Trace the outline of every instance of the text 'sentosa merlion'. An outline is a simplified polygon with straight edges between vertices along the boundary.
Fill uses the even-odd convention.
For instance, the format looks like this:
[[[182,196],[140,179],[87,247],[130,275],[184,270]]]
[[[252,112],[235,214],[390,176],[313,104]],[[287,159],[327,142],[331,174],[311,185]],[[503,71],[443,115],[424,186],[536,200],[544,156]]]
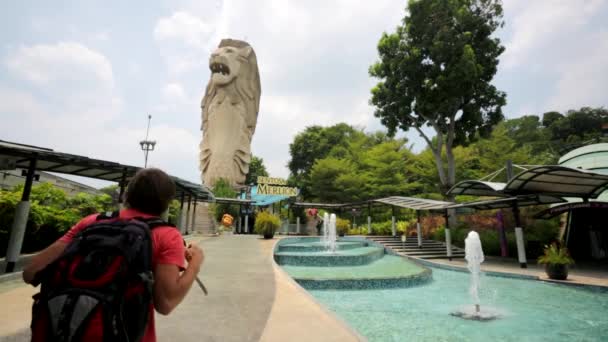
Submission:
[[[212,53],[209,62],[211,76],[201,103],[202,111],[202,127],[203,137],[200,146],[200,166],[203,183],[212,187],[219,178],[226,178],[233,186],[243,184],[249,169],[251,158],[250,146],[256,126],[261,92],[260,79],[255,52],[247,42],[230,39],[223,39],[216,50]]]

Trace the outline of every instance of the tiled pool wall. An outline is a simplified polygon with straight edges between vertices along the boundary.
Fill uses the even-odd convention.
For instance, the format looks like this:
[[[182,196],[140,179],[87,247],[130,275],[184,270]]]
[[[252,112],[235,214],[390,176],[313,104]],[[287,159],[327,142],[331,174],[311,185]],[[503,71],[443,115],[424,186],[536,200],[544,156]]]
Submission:
[[[351,290],[372,290],[379,289],[402,288],[412,287],[426,284],[432,280],[432,273],[430,269],[425,268],[424,271],[418,274],[405,277],[396,278],[374,279],[347,279],[325,280],[314,280],[296,279],[297,282],[303,287],[310,290],[334,290],[338,289]]]
[[[321,244],[304,246],[305,245],[297,245],[297,243],[289,243],[291,244],[279,246],[279,252],[310,252],[314,251],[318,252],[325,251],[327,247]],[[336,244],[337,250],[341,251],[363,247],[367,247],[368,243],[365,241],[350,241],[346,242],[340,241],[342,243]]]
[[[352,255],[348,254],[344,255],[337,255],[323,254],[320,252],[317,254],[301,252],[302,253],[293,252],[286,254],[282,252],[275,254],[275,261],[281,265],[317,266],[355,266],[368,264],[380,259],[384,256],[384,250],[376,247],[363,247],[369,250],[357,255]]]
[[[339,279],[323,280],[293,279],[299,284],[306,289],[315,290],[336,289],[357,290],[364,290],[412,287],[422,285],[432,281],[432,270],[418,260],[406,258],[424,270],[420,273],[406,277],[377,279]],[[328,256],[316,258],[312,255],[313,262],[309,262],[304,259],[312,257],[310,256],[277,256],[276,253],[280,251],[282,246],[287,244],[302,243],[308,243],[320,241],[321,237],[291,237],[281,239],[275,244],[273,254],[275,262],[280,266],[285,263],[298,265],[315,266],[349,266],[345,264],[335,263],[328,264]],[[370,259],[366,259],[368,262],[372,262],[383,257],[386,254],[398,257],[403,257],[381,244],[363,237],[355,236],[349,236],[345,237],[339,237],[339,242],[360,242],[365,244],[366,246],[379,248],[377,252],[374,252]],[[350,259],[354,256],[346,256]],[[359,263],[364,259],[358,259]],[[363,258],[369,258],[368,255]],[[362,265],[357,263],[353,265]]]

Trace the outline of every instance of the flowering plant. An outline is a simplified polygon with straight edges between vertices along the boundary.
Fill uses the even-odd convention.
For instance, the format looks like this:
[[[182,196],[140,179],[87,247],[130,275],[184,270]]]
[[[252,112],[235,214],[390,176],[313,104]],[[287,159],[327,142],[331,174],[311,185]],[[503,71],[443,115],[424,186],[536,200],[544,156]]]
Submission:
[[[318,210],[315,208],[311,208],[307,210],[307,215],[312,217],[316,217],[318,213]]]

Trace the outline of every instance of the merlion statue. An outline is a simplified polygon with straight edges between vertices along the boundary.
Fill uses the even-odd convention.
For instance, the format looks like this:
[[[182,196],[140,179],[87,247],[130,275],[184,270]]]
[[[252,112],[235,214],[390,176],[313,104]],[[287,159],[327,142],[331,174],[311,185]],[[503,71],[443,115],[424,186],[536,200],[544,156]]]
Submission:
[[[261,92],[260,79],[255,52],[247,42],[230,39],[223,39],[216,50],[212,53],[209,62],[211,76],[201,103],[202,111],[202,127],[203,137],[200,146],[200,165],[203,183],[212,187],[219,178],[225,178],[234,186],[243,184],[249,169],[251,158],[250,146],[256,126]]]

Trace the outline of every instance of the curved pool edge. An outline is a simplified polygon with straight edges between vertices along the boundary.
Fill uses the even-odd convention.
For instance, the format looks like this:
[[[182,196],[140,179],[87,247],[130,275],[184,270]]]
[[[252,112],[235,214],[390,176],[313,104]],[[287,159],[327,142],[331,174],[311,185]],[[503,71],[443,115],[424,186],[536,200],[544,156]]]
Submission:
[[[575,282],[571,280],[567,280],[563,281],[550,279],[535,275],[524,274],[505,271],[487,270],[482,270],[482,274],[488,275],[490,276],[535,281],[555,285],[559,285],[591,291],[603,292],[608,292],[608,286],[592,284],[588,284],[580,282]],[[465,273],[470,273],[466,266],[454,265],[450,265],[430,260],[420,258],[412,256],[396,254],[424,266]]]
[[[269,257],[275,271],[276,272],[282,275],[285,280],[294,287],[295,291],[302,296],[306,298],[337,323],[337,324],[350,333],[361,342],[366,342],[369,340],[362,335],[355,329],[347,323],[344,319],[320,302],[296,281],[276,262],[274,257],[279,245],[282,240],[290,239],[292,237],[284,237],[286,238],[281,238],[274,242],[271,255]]]

